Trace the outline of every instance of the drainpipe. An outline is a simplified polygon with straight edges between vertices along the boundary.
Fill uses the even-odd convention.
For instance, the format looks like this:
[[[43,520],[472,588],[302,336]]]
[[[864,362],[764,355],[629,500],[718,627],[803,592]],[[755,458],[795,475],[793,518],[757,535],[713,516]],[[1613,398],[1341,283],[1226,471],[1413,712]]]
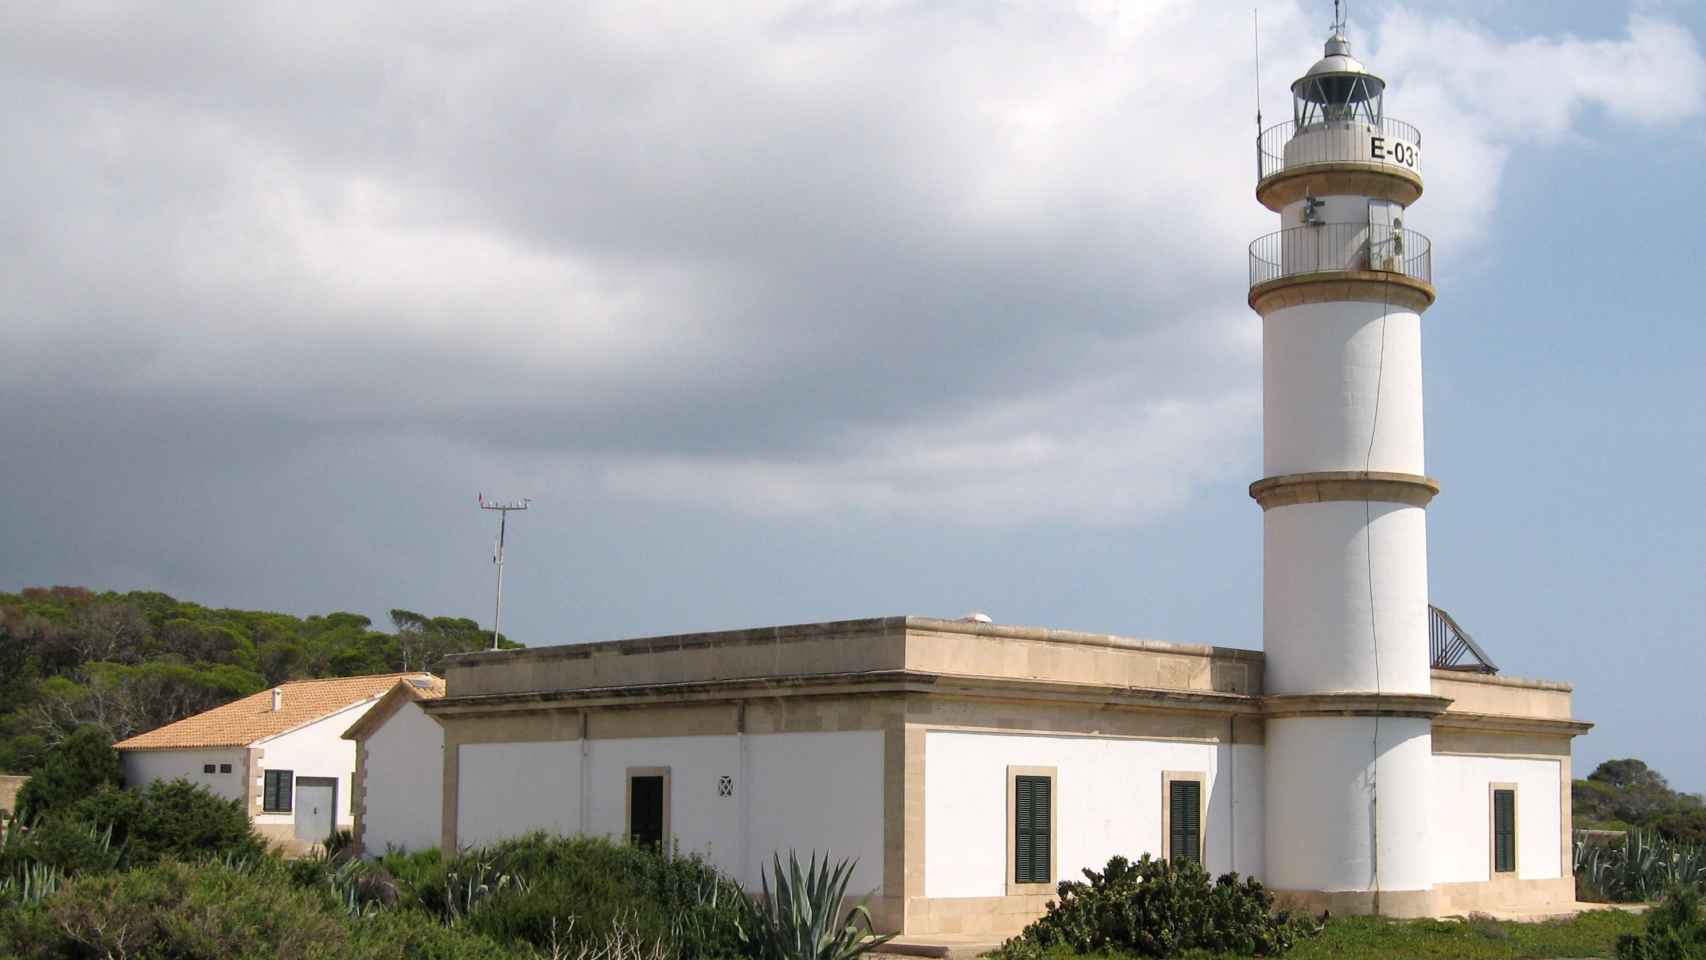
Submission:
[[[580,738],[579,748],[580,758],[578,776],[579,801],[578,820],[578,832],[584,836],[589,832],[590,782],[590,772],[589,711],[583,709],[580,713]]]
[[[734,786],[735,799],[737,804],[738,832],[740,847],[739,861],[740,865],[739,881],[744,885],[748,884],[750,875],[750,792],[751,788],[748,744],[746,736],[746,701],[739,701],[736,705],[736,729],[738,760],[738,772]]]

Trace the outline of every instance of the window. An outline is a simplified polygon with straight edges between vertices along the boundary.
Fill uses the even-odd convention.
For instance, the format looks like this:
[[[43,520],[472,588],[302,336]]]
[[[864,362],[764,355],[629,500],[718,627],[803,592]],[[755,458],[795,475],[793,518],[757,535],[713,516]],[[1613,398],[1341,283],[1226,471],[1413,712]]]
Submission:
[[[1174,780],[1169,782],[1169,841],[1168,848],[1169,858],[1175,862],[1187,861],[1201,864],[1201,782],[1192,780]]]
[[[1008,863],[1006,891],[1009,896],[1051,892],[1055,871],[1055,849],[1056,769],[1050,768],[1014,766],[1007,770],[1007,837]]]
[[[263,796],[263,812],[292,813],[292,796],[293,770],[267,770],[265,774]]]
[[[627,835],[631,845],[649,847],[667,851],[669,835],[669,767],[637,767],[628,769],[627,822]]]
[[[1207,773],[1200,771],[1162,771],[1162,856],[1169,861],[1202,863],[1205,845],[1204,828],[1204,808],[1207,792],[1206,787]]]
[[[215,765],[211,763],[203,764],[203,774],[213,774],[215,771]]]
[[[1517,863],[1516,840],[1516,789],[1514,784],[1493,784],[1492,789],[1492,856],[1494,873],[1515,873]]]
[[[232,765],[229,763],[221,763],[219,766],[219,773],[224,774],[228,774],[232,772]]]
[[[1049,868],[1052,840],[1050,819],[1052,783],[1048,776],[1026,776],[1015,777],[1015,884],[1046,883],[1050,881],[1052,872]]]

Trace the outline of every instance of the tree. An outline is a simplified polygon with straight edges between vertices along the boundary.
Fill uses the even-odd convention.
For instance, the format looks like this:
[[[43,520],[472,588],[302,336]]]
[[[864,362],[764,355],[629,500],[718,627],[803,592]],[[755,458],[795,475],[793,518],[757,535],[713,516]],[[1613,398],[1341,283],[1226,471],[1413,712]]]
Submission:
[[[1631,823],[1642,824],[1675,805],[1677,796],[1663,776],[1638,759],[1624,758],[1601,763],[1588,777],[1589,781],[1612,789],[1614,818]]]
[[[107,785],[120,786],[123,781],[122,763],[108,736],[98,728],[86,727],[73,733],[47,755],[18,794],[18,815],[26,822],[69,807]]]
[[[140,609],[125,602],[101,602],[88,604],[79,610],[66,641],[81,661],[138,662],[150,632],[150,624]]]

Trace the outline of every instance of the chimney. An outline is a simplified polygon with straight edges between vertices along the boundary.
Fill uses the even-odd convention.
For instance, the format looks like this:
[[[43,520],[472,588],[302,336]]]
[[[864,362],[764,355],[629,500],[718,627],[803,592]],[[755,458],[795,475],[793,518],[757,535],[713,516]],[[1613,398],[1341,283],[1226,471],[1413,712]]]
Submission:
[[[275,687],[272,691],[272,711],[277,712],[282,710],[283,698],[283,692],[282,687]]]

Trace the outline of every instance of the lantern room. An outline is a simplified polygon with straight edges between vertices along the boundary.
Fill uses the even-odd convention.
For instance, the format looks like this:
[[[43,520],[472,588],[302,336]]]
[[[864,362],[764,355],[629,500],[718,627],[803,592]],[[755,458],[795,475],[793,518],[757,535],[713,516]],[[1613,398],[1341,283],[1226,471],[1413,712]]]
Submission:
[[[1294,120],[1298,129],[1326,122],[1360,122],[1378,126],[1383,116],[1384,81],[1370,72],[1350,52],[1350,46],[1342,31],[1336,29],[1326,43],[1323,57],[1292,85],[1294,100]]]

